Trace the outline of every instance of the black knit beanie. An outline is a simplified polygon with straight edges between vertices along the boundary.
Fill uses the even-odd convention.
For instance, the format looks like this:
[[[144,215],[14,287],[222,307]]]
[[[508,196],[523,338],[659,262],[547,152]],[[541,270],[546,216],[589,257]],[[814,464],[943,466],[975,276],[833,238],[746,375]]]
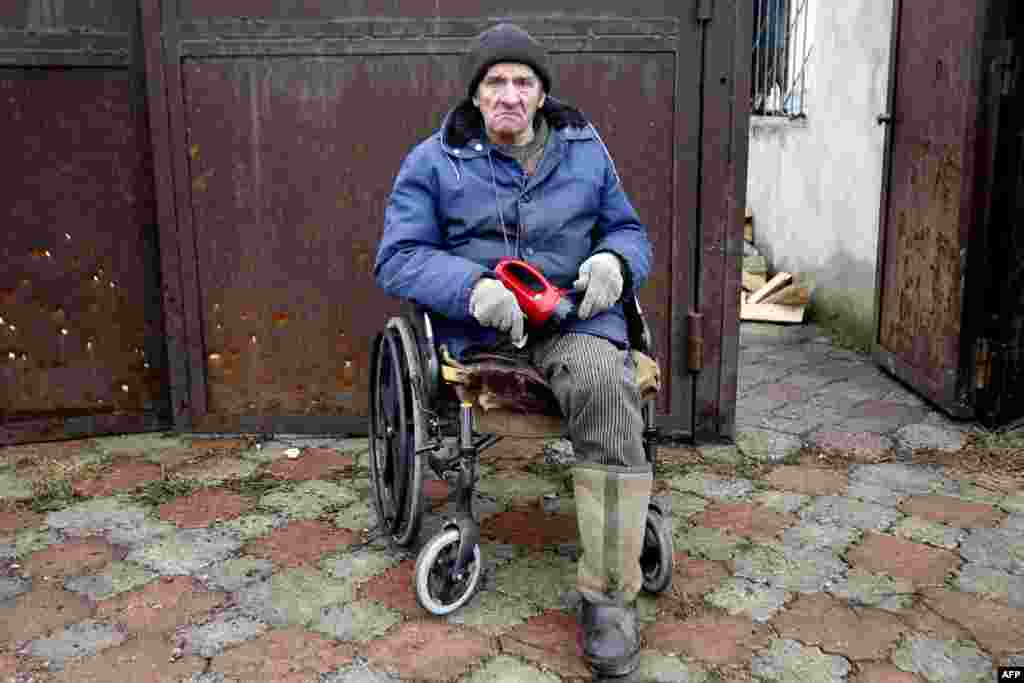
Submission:
[[[545,94],[551,91],[551,77],[548,68],[546,50],[523,29],[513,24],[503,23],[486,30],[477,37],[469,56],[469,70],[470,78],[468,91],[470,97],[475,95],[478,86],[489,68],[494,64],[504,62],[522,63],[530,66],[541,80]]]

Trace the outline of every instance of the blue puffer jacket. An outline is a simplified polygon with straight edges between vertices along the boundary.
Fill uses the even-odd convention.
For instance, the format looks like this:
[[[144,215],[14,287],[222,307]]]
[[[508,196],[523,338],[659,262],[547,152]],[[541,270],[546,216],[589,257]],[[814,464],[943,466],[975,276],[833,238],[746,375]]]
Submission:
[[[469,294],[479,278],[490,275],[499,259],[515,255],[535,265],[556,287],[571,288],[582,262],[597,251],[616,253],[625,265],[624,297],[631,296],[648,278],[652,256],[646,229],[624,192],[613,163],[595,128],[576,110],[548,97],[537,115],[545,116],[551,132],[542,161],[533,176],[526,176],[519,163],[488,143],[480,114],[468,99],[447,115],[440,131],[416,146],[402,163],[385,214],[385,226],[374,269],[378,284],[387,294],[419,303],[435,312],[435,337],[458,359],[471,347],[489,347],[502,340],[498,331],[479,325],[469,311]],[[621,302],[602,314],[567,324],[564,331],[597,335],[624,346],[627,338]],[[583,295],[571,295],[577,304]]]

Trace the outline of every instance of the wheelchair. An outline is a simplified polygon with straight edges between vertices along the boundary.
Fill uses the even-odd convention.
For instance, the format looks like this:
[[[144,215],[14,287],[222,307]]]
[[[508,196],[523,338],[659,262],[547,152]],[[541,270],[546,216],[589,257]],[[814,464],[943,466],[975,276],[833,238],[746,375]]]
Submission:
[[[370,401],[370,473],[372,494],[380,528],[394,546],[406,549],[416,541],[425,509],[423,493],[425,466],[452,486],[456,513],[419,550],[412,585],[419,605],[436,616],[448,615],[467,603],[477,590],[481,574],[480,529],[471,505],[479,454],[503,438],[557,439],[566,435],[568,428],[552,393],[542,376],[522,355],[483,352],[458,362],[435,343],[430,311],[406,301],[400,315],[391,318],[375,338],[371,352]],[[651,336],[636,297],[623,302],[642,403],[644,452],[649,463],[655,468],[657,431],[654,421],[654,399],[660,388],[660,371],[651,354]],[[643,591],[661,593],[672,583],[673,543],[666,511],[652,499],[648,512],[640,561],[643,572]]]

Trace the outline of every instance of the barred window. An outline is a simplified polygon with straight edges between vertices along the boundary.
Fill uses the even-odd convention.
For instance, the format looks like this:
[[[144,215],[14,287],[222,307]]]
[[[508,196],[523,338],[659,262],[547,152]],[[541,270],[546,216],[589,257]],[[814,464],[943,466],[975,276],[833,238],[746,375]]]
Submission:
[[[756,115],[801,118],[806,116],[807,76],[811,45],[808,29],[809,3],[814,0],[752,0],[754,4],[754,22],[751,91],[752,113]]]

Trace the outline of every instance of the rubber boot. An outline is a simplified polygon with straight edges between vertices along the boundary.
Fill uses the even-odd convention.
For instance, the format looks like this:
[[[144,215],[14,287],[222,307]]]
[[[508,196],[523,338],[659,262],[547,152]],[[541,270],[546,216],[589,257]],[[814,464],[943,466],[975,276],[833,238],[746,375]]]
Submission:
[[[583,655],[587,664],[599,678],[629,676],[639,665],[640,636],[634,603],[644,581],[639,561],[642,549],[652,481],[651,468],[630,468],[595,465],[579,465],[573,469],[574,486],[582,553],[578,567],[577,588],[582,597],[578,616],[583,638]]]

